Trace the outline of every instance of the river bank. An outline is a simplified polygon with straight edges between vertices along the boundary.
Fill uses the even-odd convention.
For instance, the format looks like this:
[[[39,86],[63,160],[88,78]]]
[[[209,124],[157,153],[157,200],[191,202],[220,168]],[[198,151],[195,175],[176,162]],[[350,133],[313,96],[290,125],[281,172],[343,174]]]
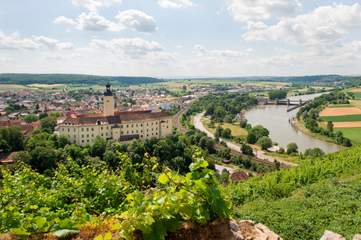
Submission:
[[[332,139],[327,137],[320,134],[311,132],[310,130],[306,128],[303,121],[296,118],[295,118],[290,121],[293,127],[297,128],[297,129],[305,134],[309,135],[309,136],[319,140],[333,144],[338,146],[341,148],[343,148],[339,150],[346,148],[341,146],[337,144],[336,145],[336,141]]]

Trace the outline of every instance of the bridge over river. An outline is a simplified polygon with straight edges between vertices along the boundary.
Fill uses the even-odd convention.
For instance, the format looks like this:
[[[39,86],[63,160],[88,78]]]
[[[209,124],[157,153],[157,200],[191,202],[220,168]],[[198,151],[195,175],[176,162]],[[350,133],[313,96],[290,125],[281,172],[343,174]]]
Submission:
[[[272,100],[271,100],[267,98],[257,98],[258,104],[261,105],[284,105],[288,106],[287,111],[288,112],[292,111],[307,104],[307,103],[312,100],[294,99],[286,99],[278,100],[280,99]]]

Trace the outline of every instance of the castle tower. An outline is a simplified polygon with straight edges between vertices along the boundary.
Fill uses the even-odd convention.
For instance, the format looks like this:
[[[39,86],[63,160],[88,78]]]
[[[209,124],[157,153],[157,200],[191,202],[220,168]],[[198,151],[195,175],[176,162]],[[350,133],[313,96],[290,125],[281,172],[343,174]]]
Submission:
[[[103,107],[103,112],[105,116],[114,116],[115,108],[114,99],[113,94],[111,90],[111,85],[108,83],[106,86],[106,90],[104,93],[103,102],[104,106]]]

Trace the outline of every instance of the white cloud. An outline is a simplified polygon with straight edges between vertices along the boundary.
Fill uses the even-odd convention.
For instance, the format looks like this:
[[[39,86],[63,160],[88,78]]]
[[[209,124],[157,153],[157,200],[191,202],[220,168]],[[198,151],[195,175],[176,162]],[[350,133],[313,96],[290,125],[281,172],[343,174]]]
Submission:
[[[121,12],[115,17],[122,26],[139,32],[152,32],[156,31],[156,22],[153,17],[141,11],[133,9],[132,9]]]
[[[76,29],[84,31],[120,31],[121,27],[116,23],[107,19],[95,12],[84,13],[83,11],[76,19],[68,18],[63,16],[57,17],[54,21],[54,23],[59,24],[63,24],[70,27],[74,27]]]
[[[13,33],[9,35],[3,34],[5,33],[0,32],[0,48],[3,49],[21,49],[32,50],[42,48],[47,48],[53,50],[64,50],[73,48],[73,44],[68,42],[61,42],[58,40],[50,38],[43,36],[35,36],[24,38],[19,35],[20,34],[14,33]]]
[[[78,6],[84,7],[90,11],[97,11],[98,8],[107,7],[117,4],[119,4],[123,1],[121,0],[72,0],[73,5]]]
[[[224,59],[235,58],[239,58],[247,56],[252,52],[252,49],[246,49],[245,51],[227,50],[229,49],[221,50],[210,50],[201,45],[195,45],[194,47],[195,53],[197,56],[204,57],[210,57],[218,59],[222,58]]]
[[[262,23],[252,23],[248,25],[249,30],[243,36],[244,39],[249,40],[266,40],[283,41],[313,46],[326,46],[330,44],[334,44],[353,29],[361,27],[361,5],[357,3],[352,5],[335,4],[330,6],[322,6],[307,14],[300,15],[292,18],[282,18],[277,24],[269,26]]]
[[[161,45],[157,42],[153,41],[148,41],[141,38],[119,38],[115,39],[109,40],[104,40],[94,39],[91,43],[91,47],[109,50],[111,52],[123,54],[127,56],[135,58],[146,55],[150,53],[160,52],[163,50]]]
[[[171,8],[175,9],[191,7],[195,5],[194,4],[191,0],[158,0],[158,5],[163,8]]]
[[[96,12],[82,13],[75,19],[69,18],[62,16],[57,17],[54,21],[54,23],[63,25],[74,28],[78,30],[85,31],[110,31],[115,32],[120,31],[127,28],[135,31],[142,32],[154,32],[157,28],[155,19],[151,16],[139,10],[132,9],[121,12],[116,16],[114,21],[107,19]]]
[[[250,21],[261,21],[269,19],[274,16],[281,16],[293,14],[300,10],[301,6],[300,2],[297,0],[228,0],[228,10],[231,14],[234,20],[242,23],[246,23]]]

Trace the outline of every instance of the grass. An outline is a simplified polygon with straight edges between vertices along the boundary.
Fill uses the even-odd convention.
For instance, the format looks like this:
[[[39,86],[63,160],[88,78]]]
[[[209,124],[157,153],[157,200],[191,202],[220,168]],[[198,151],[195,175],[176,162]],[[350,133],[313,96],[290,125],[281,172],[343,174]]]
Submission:
[[[350,101],[352,106],[355,107],[360,108],[361,110],[361,100],[352,100]]]
[[[360,100],[361,98],[361,92],[354,92],[353,95],[356,97],[354,98]]]
[[[210,120],[211,119],[203,117],[202,120],[203,125],[211,132],[214,133],[217,126],[221,126],[223,128],[229,128],[231,131],[233,136],[237,137],[242,136],[247,136],[248,133],[247,130],[240,127],[238,122],[236,123],[228,123],[218,124],[216,123],[214,128],[209,128]]]
[[[300,161],[300,157],[298,155],[294,156],[286,154],[282,154],[273,152],[266,152],[266,155],[274,157],[276,159],[288,162],[297,163],[301,162]]]
[[[341,131],[344,135],[345,137],[349,138],[352,142],[356,143],[361,144],[361,128],[338,128],[337,131]]]
[[[324,116],[320,117],[321,122],[322,121],[326,121],[326,122],[330,121],[335,122],[346,122],[361,121],[361,115],[346,115],[342,116]]]
[[[300,189],[294,192],[290,197],[272,201],[263,199],[250,202],[236,209],[236,216],[241,219],[250,219],[264,224],[280,235],[283,239],[302,240],[318,240],[326,229],[336,232],[345,236],[349,239],[354,235],[360,231],[361,217],[361,174],[357,174],[352,176],[347,176],[336,179],[325,180]]]
[[[329,105],[328,106],[328,107],[333,108],[341,108],[348,107],[352,107],[352,105],[350,104],[331,104]]]
[[[0,84],[0,91],[18,90],[27,89],[28,87],[23,85],[13,84]]]

